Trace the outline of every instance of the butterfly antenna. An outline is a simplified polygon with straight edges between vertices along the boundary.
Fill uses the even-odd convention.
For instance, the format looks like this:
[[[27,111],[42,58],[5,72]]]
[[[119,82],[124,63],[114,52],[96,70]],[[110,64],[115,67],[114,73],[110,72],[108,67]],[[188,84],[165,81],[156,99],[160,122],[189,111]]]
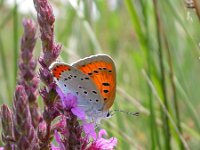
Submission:
[[[113,112],[119,112],[124,113],[128,115],[137,116],[139,116],[139,112],[131,112],[117,109],[116,110],[112,110],[111,112],[111,116],[112,116],[116,113]]]

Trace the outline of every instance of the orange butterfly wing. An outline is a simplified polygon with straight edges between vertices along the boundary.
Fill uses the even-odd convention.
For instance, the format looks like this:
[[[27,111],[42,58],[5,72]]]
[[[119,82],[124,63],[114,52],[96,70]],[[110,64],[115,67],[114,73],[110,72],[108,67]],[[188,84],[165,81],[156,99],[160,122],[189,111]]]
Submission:
[[[70,70],[70,67],[69,67],[64,64],[60,65],[59,65],[53,68],[51,68],[53,76],[57,78],[57,80],[59,80],[62,72],[69,70]]]
[[[108,55],[103,54],[99,55],[95,55],[78,61],[71,65],[81,70],[84,73],[90,76],[93,81],[97,86],[100,91],[101,94],[105,103],[104,106],[104,110],[107,110],[113,105],[115,97],[116,89],[116,73],[115,66],[113,61]]]

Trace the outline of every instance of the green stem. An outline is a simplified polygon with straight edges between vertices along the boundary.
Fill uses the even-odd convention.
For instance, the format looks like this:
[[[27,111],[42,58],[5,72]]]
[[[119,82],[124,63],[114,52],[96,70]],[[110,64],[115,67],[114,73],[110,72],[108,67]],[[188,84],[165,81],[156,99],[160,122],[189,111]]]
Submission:
[[[17,68],[18,68],[17,66],[18,62],[17,64],[18,60],[18,11],[17,13],[18,9],[18,6],[16,0],[15,1],[15,5],[13,11],[13,19],[14,17],[13,24],[13,29],[14,33],[13,37],[14,45],[13,49],[14,59],[14,84],[16,84],[17,74]]]
[[[165,73],[163,60],[164,56],[163,58],[163,52],[161,42],[161,28],[159,14],[157,4],[157,0],[153,0],[155,16],[156,20],[157,31],[156,35],[157,34],[158,47],[159,57],[159,63],[161,74],[160,83],[161,81],[161,86],[163,97],[164,104],[167,110],[168,112],[169,110],[169,108],[167,100],[166,88],[166,84]],[[166,114],[164,112],[162,113],[163,117],[163,122],[165,137],[165,149],[167,150],[171,150],[171,147],[170,143],[171,139],[170,131],[169,120]]]
[[[156,121],[156,119],[154,111],[154,106],[153,97],[150,86],[148,84],[148,90],[149,104],[150,114],[150,118],[149,120],[150,124],[151,144],[151,149],[154,150],[155,150],[157,145],[158,149],[162,149],[161,148],[159,137],[158,128]],[[144,18],[144,22],[146,31],[146,38],[147,56],[147,65],[148,75],[151,80],[152,72],[152,67],[153,63],[152,58],[151,52],[152,54],[150,40],[149,28],[148,5],[146,2],[142,1],[141,2],[143,9]]]
[[[4,29],[4,27],[11,19],[13,15],[13,13],[11,10],[2,20],[0,24],[0,31]]]
[[[170,72],[170,79],[172,88],[173,96],[173,100],[175,111],[176,124],[179,131],[182,136],[182,130],[180,118],[178,103],[177,96],[177,92],[174,79],[174,71],[172,61],[172,59],[169,46],[166,35],[164,32],[164,31],[163,29],[164,44],[165,42],[167,53],[169,66]],[[179,136],[180,149],[184,150],[184,147],[182,142]]]
[[[137,33],[136,35],[138,40],[139,40],[142,51],[143,49],[146,53],[146,49],[145,44],[146,46],[145,42],[146,44],[145,40],[146,41],[143,31],[141,27],[142,27],[139,19],[137,15],[136,10],[132,2],[132,0],[125,0],[125,3],[128,9],[129,13],[131,16],[131,20],[136,33]]]
[[[6,63],[6,58],[5,60],[6,57],[4,52],[4,48],[1,36],[0,39],[0,53],[2,66],[3,74],[4,78],[5,76],[6,84],[5,82],[6,85],[8,97],[9,101],[11,102],[12,99],[10,98],[12,97],[10,83],[9,76]]]

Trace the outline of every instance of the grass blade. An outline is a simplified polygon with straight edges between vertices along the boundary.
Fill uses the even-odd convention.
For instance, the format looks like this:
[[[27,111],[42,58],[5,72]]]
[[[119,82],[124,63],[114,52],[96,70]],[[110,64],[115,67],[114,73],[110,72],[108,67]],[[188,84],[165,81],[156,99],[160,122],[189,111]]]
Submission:
[[[17,75],[17,70],[18,66],[17,68],[18,60],[18,48],[19,50],[18,43],[19,41],[18,36],[19,38],[18,33],[18,6],[16,0],[15,1],[15,3],[13,11],[13,40],[14,44],[13,42],[14,46],[13,44],[14,48],[13,46],[14,61],[13,64],[14,62],[13,66],[14,64],[14,76],[13,85],[17,84],[16,83]]]
[[[143,31],[141,27],[142,27],[138,16],[136,12],[136,10],[132,2],[132,0],[125,0],[125,3],[131,17],[131,19],[133,26],[135,30],[133,30],[137,33],[136,35],[140,43],[141,49],[144,49],[142,50],[146,51],[145,42],[146,41],[145,38]]]
[[[161,25],[159,16],[158,5],[157,7],[158,3],[157,0],[153,0],[155,16],[156,20],[157,37],[158,45],[159,60],[159,64],[161,73],[160,83],[161,83],[162,92],[165,108],[166,106],[167,112],[169,109],[167,97],[166,84],[166,80],[164,66],[164,62],[163,64],[164,59],[162,46],[161,41]],[[164,112],[162,113],[163,117],[164,127],[163,129],[165,136],[164,135],[165,141],[165,148],[166,150],[170,150],[171,148],[171,138],[170,129],[169,120],[166,114]]]
[[[5,51],[4,48],[1,36],[0,37],[0,54],[2,66],[2,70],[4,78],[6,83],[5,82],[7,94],[8,96],[8,98],[11,102],[11,97],[12,97],[10,84],[9,80],[10,82],[9,78],[8,69],[6,63],[6,57],[4,51]]]

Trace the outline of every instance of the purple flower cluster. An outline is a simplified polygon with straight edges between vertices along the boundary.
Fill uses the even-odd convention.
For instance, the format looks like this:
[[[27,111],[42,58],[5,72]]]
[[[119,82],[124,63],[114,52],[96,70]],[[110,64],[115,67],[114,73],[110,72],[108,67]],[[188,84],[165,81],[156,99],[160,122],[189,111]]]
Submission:
[[[108,139],[102,138],[104,137],[102,136],[107,134],[105,130],[103,129],[100,130],[97,138],[95,130],[95,124],[93,123],[87,123],[86,117],[84,111],[79,108],[77,104],[77,97],[71,94],[70,93],[66,95],[57,87],[57,92],[61,100],[63,108],[63,110],[67,111],[71,111],[71,117],[75,115],[77,117],[82,121],[82,126],[80,123],[79,125],[80,129],[85,133],[85,136],[84,137],[80,136],[79,139],[81,145],[78,146],[80,147],[76,147],[78,149],[97,150],[113,150],[117,143],[117,139],[116,138],[112,138]],[[54,134],[57,142],[59,146],[57,147],[56,148],[53,144],[52,146],[54,150],[62,150],[66,149],[65,142],[67,136],[68,138],[70,134],[70,130],[67,131],[67,124],[63,121],[67,120],[62,118],[65,116],[63,116],[59,123],[58,127],[57,125],[57,130],[55,130]],[[64,131],[60,131],[60,135],[59,132],[60,129],[65,129]],[[68,146],[67,149],[70,149]],[[74,146],[73,149],[76,148]]]
[[[70,149],[91,150],[99,150],[104,149],[109,150],[114,149],[117,143],[117,139],[113,138],[107,139],[102,136],[106,135],[106,130],[100,130],[97,137],[95,129],[95,124],[87,121],[84,111],[78,107],[78,102],[77,97],[70,93],[64,95],[62,92],[57,86],[53,80],[53,77],[50,72],[49,67],[51,63],[55,61],[59,55],[61,50],[61,46],[55,42],[54,35],[54,22],[55,20],[51,6],[47,0],[33,0],[37,13],[37,17],[40,33],[40,38],[42,42],[42,50],[41,55],[38,61],[32,57],[36,41],[36,30],[37,32],[36,24],[31,20],[23,20],[24,33],[21,39],[21,53],[19,63],[19,76],[13,100],[13,108],[9,109],[5,104],[1,106],[0,113],[2,128],[2,139],[4,146],[0,148],[2,150],[43,150],[41,149],[50,150],[66,150]],[[44,108],[43,112],[39,112],[38,102],[37,102],[39,93],[42,98],[44,103]],[[36,72],[36,65],[40,63],[39,76]],[[39,88],[39,83],[42,82],[44,86]],[[53,142],[54,138],[56,142],[55,146]]]

